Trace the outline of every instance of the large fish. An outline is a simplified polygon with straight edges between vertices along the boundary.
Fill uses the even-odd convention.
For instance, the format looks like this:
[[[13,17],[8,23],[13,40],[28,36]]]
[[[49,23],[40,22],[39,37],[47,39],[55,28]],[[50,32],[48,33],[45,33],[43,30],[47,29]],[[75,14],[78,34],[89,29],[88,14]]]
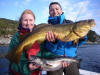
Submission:
[[[55,25],[45,24],[38,25],[36,29],[25,38],[19,45],[8,53],[6,57],[7,58],[11,61],[12,61],[18,64],[20,60],[20,58],[22,54],[23,50],[27,50],[32,47],[33,43],[37,42],[40,43],[44,41],[45,39],[45,37],[49,30],[50,31],[51,31],[58,36],[56,37],[61,40],[66,42],[75,40],[85,36],[89,31],[89,30],[95,26],[95,23],[93,19],[89,19],[91,20],[84,20],[80,21],[70,24],[59,24]]]
[[[30,61],[29,62],[33,63],[42,67],[42,70],[47,71],[54,71],[60,69],[62,67],[62,63],[63,61],[69,63],[67,64],[75,63],[79,63],[79,60],[65,57],[61,56],[57,56],[53,58],[45,59],[47,58],[42,58],[34,56],[30,56]]]

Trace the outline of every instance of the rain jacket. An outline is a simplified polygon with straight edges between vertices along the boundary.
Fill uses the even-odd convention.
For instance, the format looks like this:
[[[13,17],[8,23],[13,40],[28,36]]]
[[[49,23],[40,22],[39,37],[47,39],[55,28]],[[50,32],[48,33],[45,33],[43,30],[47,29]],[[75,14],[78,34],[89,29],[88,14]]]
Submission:
[[[63,42],[57,39],[56,38],[56,42],[54,43],[46,41],[45,45],[46,49],[53,53],[53,54],[62,56],[63,55],[68,57],[72,57],[73,58],[77,56],[77,48],[82,45],[85,44],[86,40],[87,40],[87,36],[85,36],[85,37],[78,40],[80,42],[76,43],[73,41],[67,42]],[[56,24],[64,24],[67,23],[65,24],[74,23],[72,21],[68,20],[65,19],[64,14],[64,12],[61,16],[51,17],[49,17],[48,23],[55,25]]]

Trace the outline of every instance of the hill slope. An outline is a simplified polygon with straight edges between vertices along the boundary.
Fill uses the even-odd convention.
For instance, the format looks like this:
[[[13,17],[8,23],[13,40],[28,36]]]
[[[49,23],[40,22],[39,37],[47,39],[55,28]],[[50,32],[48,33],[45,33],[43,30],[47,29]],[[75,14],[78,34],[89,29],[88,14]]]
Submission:
[[[15,21],[3,18],[0,18],[0,36],[8,35],[9,34],[13,35],[17,30],[18,25],[18,21]]]

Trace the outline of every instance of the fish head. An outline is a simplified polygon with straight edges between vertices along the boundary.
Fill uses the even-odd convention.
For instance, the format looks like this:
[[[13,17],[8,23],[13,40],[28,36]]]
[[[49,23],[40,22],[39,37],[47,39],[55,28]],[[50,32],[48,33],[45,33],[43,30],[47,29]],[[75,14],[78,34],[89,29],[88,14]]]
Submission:
[[[40,64],[41,60],[39,57],[32,55],[30,57],[30,62],[34,62],[35,63]]]
[[[76,22],[74,27],[73,28],[73,32],[75,33],[80,37],[84,37],[95,25],[95,21],[92,19],[88,19],[90,20],[85,20]]]

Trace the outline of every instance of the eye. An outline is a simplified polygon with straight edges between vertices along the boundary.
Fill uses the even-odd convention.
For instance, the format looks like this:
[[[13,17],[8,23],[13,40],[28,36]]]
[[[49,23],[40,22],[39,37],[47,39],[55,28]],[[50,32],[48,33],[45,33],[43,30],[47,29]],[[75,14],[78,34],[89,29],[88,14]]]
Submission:
[[[50,9],[50,12],[54,11],[52,10],[54,9]]]
[[[27,19],[24,19],[24,21],[27,21]]]
[[[31,18],[30,21],[33,21]]]
[[[56,10],[59,10],[57,7]]]

